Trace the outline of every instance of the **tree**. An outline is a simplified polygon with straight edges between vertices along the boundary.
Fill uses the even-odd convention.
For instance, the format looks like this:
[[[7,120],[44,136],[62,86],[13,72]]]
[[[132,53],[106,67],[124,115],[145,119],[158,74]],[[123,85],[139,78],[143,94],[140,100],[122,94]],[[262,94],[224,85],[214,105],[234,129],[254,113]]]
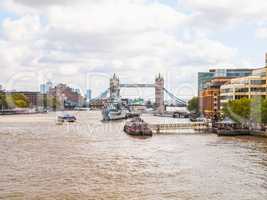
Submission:
[[[52,107],[54,111],[58,110],[56,109],[59,108],[61,104],[60,103],[57,99],[56,97],[51,97],[53,98],[50,98],[48,102],[49,102],[50,107]]]
[[[15,107],[21,108],[25,108],[29,107],[30,103],[28,99],[24,94],[17,93],[14,93],[10,94],[6,94],[5,97],[8,107],[9,108],[17,108]]]
[[[0,93],[0,107],[1,111],[3,109],[9,108],[8,107],[5,94],[4,93]]]
[[[225,104],[223,110],[224,115],[228,117],[237,122],[243,123],[248,122],[267,123],[267,100],[265,99],[254,99],[242,98],[238,100],[232,100]]]
[[[15,101],[15,105],[19,108],[26,108],[30,105],[24,100],[20,99],[16,100]]]
[[[192,112],[198,112],[199,110],[199,98],[198,97],[194,97],[190,100],[189,100],[188,104],[187,109]]]

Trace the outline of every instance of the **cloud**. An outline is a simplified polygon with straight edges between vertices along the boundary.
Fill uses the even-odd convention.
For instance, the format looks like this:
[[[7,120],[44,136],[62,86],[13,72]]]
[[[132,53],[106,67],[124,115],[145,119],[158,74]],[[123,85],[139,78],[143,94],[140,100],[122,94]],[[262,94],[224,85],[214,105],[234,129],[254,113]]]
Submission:
[[[267,1],[263,0],[256,0],[252,1],[248,0],[234,0],[236,1],[228,0],[218,0],[214,1],[206,0],[183,0],[181,4],[183,7],[190,8],[191,12],[192,21],[196,24],[200,24],[203,26],[222,27],[226,25],[227,26],[239,23],[253,23],[266,20],[267,18],[266,7],[267,9]]]
[[[191,16],[165,4],[155,1],[151,2],[142,0],[120,0],[116,1],[110,0],[92,1],[56,1],[8,0],[6,8],[14,10],[18,17],[14,19],[5,19],[1,27],[5,36],[0,39],[0,56],[7,64],[7,73],[11,74],[19,70],[30,70],[42,73],[42,77],[56,78],[58,82],[71,82],[85,88],[86,73],[106,73],[110,75],[114,72],[119,73],[122,79],[132,82],[153,82],[155,74],[160,72],[169,77],[170,87],[174,88],[180,84],[194,84],[192,75],[196,73],[196,69],[205,69],[214,65],[228,64],[232,62],[237,53],[236,49],[225,46],[222,42],[210,39],[199,30],[193,29]]]
[[[43,1],[29,0],[14,0],[14,3],[16,3],[28,6],[35,7],[44,6],[61,5],[67,4],[73,2],[72,0],[47,0]]]
[[[39,35],[41,28],[41,26],[40,21],[38,16],[31,16],[27,15],[23,17],[16,20],[7,19],[3,21],[2,27],[4,31],[4,35],[7,39],[8,40],[26,42],[34,39],[38,40],[37,36]]]
[[[267,39],[267,27],[260,27],[262,28],[258,28],[256,31],[256,37],[259,39]]]

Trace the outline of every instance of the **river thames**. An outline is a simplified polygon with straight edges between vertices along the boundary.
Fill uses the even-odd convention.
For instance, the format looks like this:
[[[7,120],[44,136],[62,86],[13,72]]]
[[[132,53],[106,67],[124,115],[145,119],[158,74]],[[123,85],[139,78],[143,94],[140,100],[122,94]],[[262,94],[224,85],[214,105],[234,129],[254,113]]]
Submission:
[[[45,199],[49,200],[56,199],[83,199],[132,199],[136,200],[145,199],[160,199],[187,200],[194,199],[205,200],[209,199],[218,200],[267,200],[267,138],[253,137],[218,137],[213,134],[194,134],[190,133],[160,134],[147,139],[130,137],[122,131],[123,121],[108,123],[101,123],[101,116],[99,112],[76,112],[78,123],[55,125],[55,113],[35,115],[7,116],[0,116],[0,199]],[[159,121],[167,119],[156,119]]]

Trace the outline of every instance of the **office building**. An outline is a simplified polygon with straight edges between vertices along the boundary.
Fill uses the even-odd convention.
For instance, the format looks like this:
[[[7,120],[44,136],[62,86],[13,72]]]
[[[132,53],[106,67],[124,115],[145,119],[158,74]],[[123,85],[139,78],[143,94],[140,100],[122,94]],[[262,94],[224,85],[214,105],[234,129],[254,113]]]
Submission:
[[[199,72],[198,75],[198,94],[199,96],[200,92],[204,87],[205,83],[209,81],[214,78],[221,77],[233,78],[238,77],[242,77],[251,75],[252,71],[252,69],[248,69],[246,68],[240,69],[237,68],[233,69],[211,69],[207,72]]]
[[[46,82],[45,84],[41,84],[40,87],[40,93],[43,94],[47,94],[49,91],[53,86],[52,82],[50,81]]]
[[[86,92],[86,96],[85,94],[86,100],[88,103],[92,98],[92,90],[91,89],[87,89]]]
[[[263,67],[265,68],[259,68],[252,71],[252,75],[250,76],[238,78],[231,79],[231,81],[230,82],[226,84],[221,86],[220,90],[220,94],[221,108],[222,110],[223,105],[229,101],[230,100],[235,100],[243,98],[264,98],[264,100],[267,96],[267,75],[266,77],[267,71],[267,67]]]

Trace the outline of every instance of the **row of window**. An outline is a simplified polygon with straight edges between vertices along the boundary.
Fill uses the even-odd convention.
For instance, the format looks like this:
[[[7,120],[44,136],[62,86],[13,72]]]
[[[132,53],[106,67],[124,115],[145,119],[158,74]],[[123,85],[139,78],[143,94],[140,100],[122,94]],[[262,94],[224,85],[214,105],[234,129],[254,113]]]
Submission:
[[[251,74],[255,76],[266,77],[266,70],[265,69],[263,70],[259,71],[255,71]]]
[[[255,85],[261,85],[266,84],[266,80],[250,80],[250,84]],[[249,80],[247,79],[243,79],[245,80],[233,80],[232,83],[235,84],[249,84]]]
[[[220,99],[223,100],[233,100],[233,96],[221,96]]]
[[[254,87],[250,89],[251,92],[266,92],[267,90],[266,88],[256,88]],[[250,88],[237,88],[236,87],[235,92],[249,92],[249,89]],[[231,93],[233,92],[233,88],[228,88],[227,89],[223,89],[222,88],[221,93]]]
[[[251,84],[254,85],[259,85],[266,84],[266,80],[251,80]]]

